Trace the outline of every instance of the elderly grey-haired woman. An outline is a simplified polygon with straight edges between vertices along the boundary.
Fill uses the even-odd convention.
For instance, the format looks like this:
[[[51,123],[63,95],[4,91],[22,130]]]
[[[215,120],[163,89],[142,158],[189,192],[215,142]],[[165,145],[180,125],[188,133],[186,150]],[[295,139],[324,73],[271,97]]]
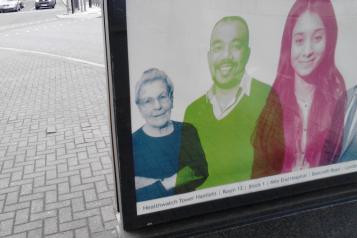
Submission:
[[[152,68],[145,71],[142,76],[141,80],[137,83],[135,93],[135,101],[141,114],[145,121],[143,126],[133,133],[133,146],[134,158],[136,195],[137,202],[149,200],[191,191],[204,182],[208,175],[207,164],[203,150],[200,143],[198,135],[195,128],[190,124],[173,121],[170,119],[173,106],[173,96],[174,88],[172,83],[166,73],[156,68]]]

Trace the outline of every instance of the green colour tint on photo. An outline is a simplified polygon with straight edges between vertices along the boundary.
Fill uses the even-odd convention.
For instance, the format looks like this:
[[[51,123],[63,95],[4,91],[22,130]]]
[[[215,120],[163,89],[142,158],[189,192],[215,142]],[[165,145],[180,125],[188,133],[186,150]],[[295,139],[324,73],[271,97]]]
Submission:
[[[254,79],[253,78],[252,82],[250,95],[243,98],[231,113],[221,120],[217,120],[214,115],[211,104],[205,95],[199,98],[188,107],[185,113],[185,121],[194,125],[198,132],[208,165],[208,178],[198,189],[208,188],[215,186],[223,185],[250,179],[251,175],[253,159],[253,149],[251,141],[251,137],[256,125],[257,118],[258,118],[262,109],[265,104],[267,96],[270,90],[269,86]]]

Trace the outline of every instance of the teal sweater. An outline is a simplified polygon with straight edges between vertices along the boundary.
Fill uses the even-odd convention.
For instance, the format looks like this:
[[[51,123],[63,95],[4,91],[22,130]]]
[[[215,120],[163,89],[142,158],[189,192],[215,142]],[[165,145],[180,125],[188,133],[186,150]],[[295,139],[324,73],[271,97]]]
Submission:
[[[252,78],[251,91],[249,96],[244,96],[234,109],[227,116],[220,120],[217,120],[214,115],[212,106],[206,95],[199,98],[195,101],[186,109],[184,121],[190,123],[197,129],[206,158],[208,165],[208,179],[198,188],[200,189],[237,182],[250,179],[251,175],[253,159],[253,149],[251,141],[251,137],[256,125],[257,118],[259,117],[261,111],[265,104],[270,88],[269,86]]]

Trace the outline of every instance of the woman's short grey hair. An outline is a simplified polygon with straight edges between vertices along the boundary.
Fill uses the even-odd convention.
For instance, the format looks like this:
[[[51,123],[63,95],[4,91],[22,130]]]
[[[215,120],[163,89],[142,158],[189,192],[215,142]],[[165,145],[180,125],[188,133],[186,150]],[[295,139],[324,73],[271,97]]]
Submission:
[[[145,71],[144,71],[140,81],[137,82],[135,89],[135,101],[137,105],[139,102],[139,94],[141,89],[144,84],[158,80],[160,80],[165,84],[167,88],[168,94],[172,101],[173,97],[174,87],[172,82],[169,78],[167,74],[163,71],[156,68],[151,68]]]

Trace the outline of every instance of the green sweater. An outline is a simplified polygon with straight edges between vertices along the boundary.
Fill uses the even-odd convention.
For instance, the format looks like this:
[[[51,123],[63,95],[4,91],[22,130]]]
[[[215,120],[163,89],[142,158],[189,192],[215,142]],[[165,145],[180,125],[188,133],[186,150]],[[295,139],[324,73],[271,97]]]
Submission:
[[[256,125],[257,118],[259,117],[261,111],[265,104],[270,88],[269,86],[252,78],[250,96],[244,96],[231,112],[221,120],[217,120],[214,115],[212,106],[206,95],[199,98],[186,108],[184,121],[192,124],[197,129],[206,158],[208,165],[208,179],[197,189],[201,189],[215,186],[228,184],[244,180],[250,179],[251,175],[253,159],[253,149],[251,141],[251,137]]]

